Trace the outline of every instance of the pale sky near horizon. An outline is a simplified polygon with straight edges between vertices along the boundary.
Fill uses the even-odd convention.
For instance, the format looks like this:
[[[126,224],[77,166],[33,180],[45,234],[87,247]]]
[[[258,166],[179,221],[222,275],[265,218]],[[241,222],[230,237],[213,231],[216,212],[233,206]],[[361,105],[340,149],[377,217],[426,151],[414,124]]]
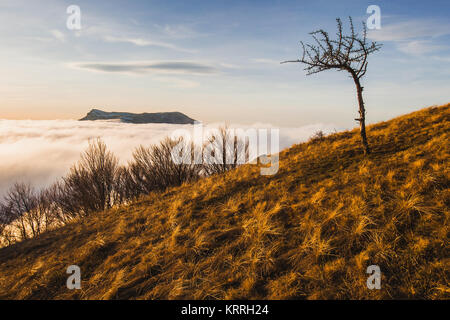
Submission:
[[[344,19],[351,14],[357,27],[370,16],[365,11],[370,4],[381,7],[381,29],[369,32],[370,37],[384,44],[382,50],[370,57],[368,70],[364,83],[368,123],[384,120],[431,105],[448,103],[450,88],[450,1],[290,1],[243,0],[213,1],[184,1],[178,0],[130,1],[44,0],[40,1],[0,0],[0,119],[78,119],[94,108],[110,111],[148,112],[179,111],[204,122],[267,123],[283,126],[300,126],[313,123],[333,123],[345,127],[357,126],[354,120],[357,109],[353,82],[343,72],[329,71],[307,77],[300,64],[279,65],[280,61],[299,58],[299,40],[310,41],[309,32],[322,27],[334,34],[336,16]],[[67,7],[73,4],[81,8],[81,31],[66,29]]]

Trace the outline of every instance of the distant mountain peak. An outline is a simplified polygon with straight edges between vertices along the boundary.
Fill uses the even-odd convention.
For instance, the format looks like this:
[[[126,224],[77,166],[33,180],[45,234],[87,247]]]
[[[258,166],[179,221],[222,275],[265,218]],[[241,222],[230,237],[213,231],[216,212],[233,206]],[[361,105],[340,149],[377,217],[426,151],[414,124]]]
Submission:
[[[120,120],[121,122],[128,123],[142,124],[149,123],[158,123],[181,124],[194,124],[195,120],[180,112],[170,112],[148,113],[143,113],[139,114],[126,112],[109,112],[103,111],[99,109],[94,108],[88,112],[86,116],[79,120],[82,121],[110,120]]]

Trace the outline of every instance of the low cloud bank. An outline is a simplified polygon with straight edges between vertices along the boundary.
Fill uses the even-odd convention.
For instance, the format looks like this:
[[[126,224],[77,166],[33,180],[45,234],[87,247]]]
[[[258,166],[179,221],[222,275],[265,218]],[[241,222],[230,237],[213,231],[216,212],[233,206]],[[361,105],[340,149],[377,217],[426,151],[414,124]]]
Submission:
[[[184,129],[193,130],[191,125],[151,124],[129,124],[112,121],[81,122],[72,120],[54,120],[44,121],[22,120],[0,120],[0,200],[4,196],[9,187],[16,182],[28,182],[38,188],[47,186],[58,180],[67,173],[71,166],[79,159],[80,155],[88,145],[89,140],[100,137],[104,140],[108,147],[120,160],[124,164],[132,158],[132,153],[137,146],[142,145],[147,146],[158,142],[178,129]],[[306,140],[317,131],[321,130],[326,133],[342,130],[334,125],[317,124],[294,128],[280,128],[280,150]],[[266,124],[257,124],[250,126],[231,125],[237,127],[245,129],[252,127],[259,128],[277,128]],[[221,124],[212,124],[211,127],[217,127]]]

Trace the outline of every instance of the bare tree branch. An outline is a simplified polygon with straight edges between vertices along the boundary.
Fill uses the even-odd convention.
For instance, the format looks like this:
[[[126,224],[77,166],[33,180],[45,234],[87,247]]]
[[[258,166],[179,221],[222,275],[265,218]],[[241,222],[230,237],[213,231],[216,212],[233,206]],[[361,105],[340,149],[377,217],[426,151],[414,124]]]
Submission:
[[[367,59],[368,55],[377,51],[381,48],[381,44],[375,42],[367,43],[367,27],[363,22],[363,34],[361,38],[355,31],[352,19],[349,16],[350,30],[350,34],[346,36],[343,32],[343,27],[341,19],[336,19],[337,23],[337,39],[331,39],[328,33],[321,29],[310,33],[314,41],[315,45],[309,44],[305,46],[302,41],[301,44],[303,51],[301,59],[285,61],[281,63],[302,63],[306,65],[305,70],[308,75],[331,69],[345,70],[350,72],[351,69],[359,79],[365,75],[367,68]]]

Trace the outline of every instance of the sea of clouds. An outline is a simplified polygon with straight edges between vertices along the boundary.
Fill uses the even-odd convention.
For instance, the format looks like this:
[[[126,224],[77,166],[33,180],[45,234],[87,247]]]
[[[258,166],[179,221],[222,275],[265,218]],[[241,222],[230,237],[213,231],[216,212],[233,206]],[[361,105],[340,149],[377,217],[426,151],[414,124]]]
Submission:
[[[42,188],[51,184],[58,180],[67,173],[71,166],[78,161],[80,154],[88,145],[90,139],[101,138],[115,154],[123,164],[130,160],[134,149],[140,145],[148,146],[157,143],[178,129],[192,130],[193,126],[189,125],[155,124],[130,124],[112,121],[43,120],[0,120],[0,200],[5,195],[8,189],[16,182],[23,182],[30,183],[37,188]],[[289,147],[293,144],[308,140],[314,133],[320,130],[327,133],[342,129],[330,124],[316,124],[295,128],[280,128],[280,150]],[[230,125],[232,127],[245,129],[252,128],[277,128],[271,125],[255,124],[251,126]],[[207,127],[217,127],[222,124],[211,124]]]

